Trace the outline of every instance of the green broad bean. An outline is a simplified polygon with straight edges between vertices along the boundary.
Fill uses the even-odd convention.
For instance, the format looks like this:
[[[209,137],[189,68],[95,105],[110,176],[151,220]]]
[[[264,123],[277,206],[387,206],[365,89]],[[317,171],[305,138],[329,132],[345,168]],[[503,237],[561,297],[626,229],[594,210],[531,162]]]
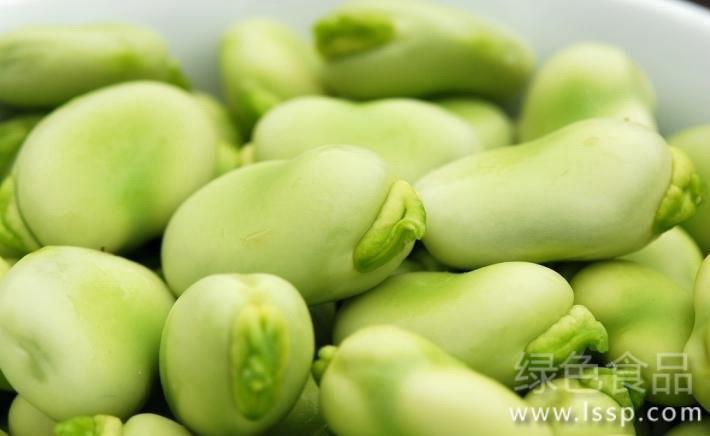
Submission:
[[[597,385],[598,381],[592,376],[585,376],[578,378],[559,378],[545,384],[538,389],[531,391],[524,397],[525,401],[538,410],[565,410],[570,412],[570,420],[560,421],[554,419],[548,419],[548,423],[551,427],[555,436],[637,435],[631,419],[634,415],[634,406],[629,389],[619,383],[606,389]],[[601,377],[614,377],[611,373]]]
[[[691,422],[683,423],[672,428],[665,436],[707,436],[710,432],[710,422],[706,417],[705,421],[695,422]]]
[[[220,50],[220,67],[222,84],[230,107],[244,133],[249,133],[260,117],[276,105],[293,97],[323,93],[320,77],[321,60],[310,45],[298,35],[284,25],[268,19],[250,19],[236,25],[227,31],[223,37]]]
[[[113,252],[123,252],[136,247],[161,234],[173,212],[184,199],[216,175],[217,163],[216,151],[218,142],[214,127],[190,94],[172,86],[155,82],[133,82],[105,88],[77,98],[48,115],[34,129],[25,142],[17,159],[13,176],[4,182],[10,186],[0,187],[0,204],[2,215],[8,217],[0,222],[0,244],[5,252],[19,256],[42,245],[73,245]]]
[[[513,436],[518,434],[548,436],[553,435],[547,425],[536,422],[517,423],[510,417],[511,409],[524,409],[528,406],[522,399],[499,383],[470,369],[427,340],[394,326],[376,326],[363,329],[350,336],[337,347],[330,346],[320,350],[319,359],[314,365],[314,374],[320,381],[320,399],[323,416],[334,433],[340,436],[427,436],[436,435],[459,436],[482,435]]]
[[[459,116],[471,125],[479,138],[481,144],[485,150],[496,148],[509,145],[513,143],[514,131],[513,124],[510,118],[501,108],[494,104],[483,99],[471,97],[448,97],[431,100],[433,103],[454,114]]]
[[[316,47],[325,60],[323,78],[326,88],[338,95],[359,99],[391,97],[419,97],[450,92],[468,92],[491,98],[502,99],[514,96],[520,91],[532,71],[533,56],[528,46],[514,35],[466,12],[430,2],[411,0],[361,0],[342,3],[338,8],[315,23],[313,30]]]
[[[0,102],[13,106],[31,108],[52,108],[84,93],[112,84],[134,80],[150,80],[163,81],[183,86],[187,83],[175,60],[170,57],[166,43],[163,38],[151,30],[138,26],[123,24],[90,24],[86,25],[33,27],[20,29],[0,35]]]
[[[663,232],[692,216],[701,198],[701,183],[690,160],[682,151],[668,146],[659,135],[634,123],[611,119],[593,119],[575,123],[534,141],[515,147],[505,147],[462,158],[431,172],[415,184],[427,213],[427,231],[423,241],[430,253],[441,262],[457,268],[468,269],[505,261],[547,262],[569,260],[594,260],[624,255],[641,248]]]
[[[307,307],[296,288],[281,278],[266,274],[217,274],[205,278],[192,285],[176,302],[167,319],[161,344],[160,357],[161,378],[164,394],[173,413],[192,430],[201,435],[210,436],[259,435],[285,417],[297,401],[307,380],[314,351],[313,331]]]
[[[35,114],[21,115],[13,117],[7,120],[0,121],[0,180],[4,179],[10,172],[21,146],[26,138],[34,127],[43,117],[43,115]]]
[[[430,103],[411,99],[388,99],[365,103],[355,103],[329,97],[299,97],[279,106],[267,114],[256,127],[252,140],[255,161],[292,158],[307,150],[330,144],[350,144],[370,149],[379,155],[390,167],[395,175],[411,183],[433,169],[461,157],[483,150],[475,131],[463,120]]]
[[[693,394],[697,400],[706,410],[710,412],[710,257],[705,260],[699,272],[695,287],[694,300],[695,315],[693,331],[685,347],[685,352],[688,357],[692,379]]]
[[[604,355],[606,362],[633,365],[640,369],[640,376],[647,388],[647,399],[657,404],[673,406],[686,405],[694,402],[683,379],[688,370],[678,363],[693,328],[693,308],[692,295],[669,278],[654,270],[634,262],[617,260],[592,264],[576,274],[571,283],[575,293],[575,303],[586,306],[605,327],[609,335],[609,349]],[[664,360],[664,356],[671,356]]]
[[[327,429],[326,424],[320,412],[319,395],[319,389],[312,376],[310,376],[298,400],[286,417],[281,420],[278,424],[265,433],[265,436],[317,436],[323,434]]]
[[[550,354],[558,365],[572,354],[584,351],[588,347],[601,352],[607,350],[607,335],[603,326],[582,306],[573,306],[574,294],[568,283],[558,274],[546,267],[530,263],[512,262],[488,266],[468,273],[458,274],[439,272],[406,273],[392,277],[370,291],[347,301],[337,314],[334,330],[334,342],[340,344],[355,332],[368,326],[390,324],[407,330],[426,338],[473,369],[510,387],[514,387],[521,359],[528,354]]]
[[[415,240],[421,238],[425,225],[424,210],[417,195],[408,183],[394,178],[383,161],[375,153],[357,147],[331,146],[308,151],[289,161],[273,161],[254,164],[235,170],[213,181],[188,199],[173,216],[165,233],[162,250],[163,271],[172,290],[178,295],[200,278],[219,272],[265,272],[278,275],[291,282],[311,305],[341,299],[367,290],[388,277],[409,253]]]
[[[692,161],[704,184],[706,192],[710,193],[710,149],[710,124],[685,130],[680,132],[669,139],[669,144],[686,152]],[[705,255],[710,254],[710,210],[710,201],[706,201],[700,205],[695,216],[683,223],[683,226],[699,245]]]
[[[19,394],[12,402],[9,410],[8,419],[9,431],[14,436],[54,436],[54,428],[56,421],[39,410],[21,396]]]
[[[681,227],[674,227],[663,234],[640,250],[621,257],[620,259],[633,261],[654,269],[670,278],[683,288],[689,290],[693,289],[698,271],[703,261],[703,255],[696,243]]]
[[[157,372],[157,363],[160,337],[165,319],[174,300],[169,290],[154,273],[138,264],[110,254],[79,247],[45,247],[23,258],[8,272],[0,283],[0,367],[10,383],[22,397],[51,418],[60,421],[74,416],[106,413],[122,417],[128,416],[144,402]]]
[[[590,118],[611,117],[635,122],[653,129],[657,128],[654,116],[655,104],[655,94],[649,79],[634,61],[621,49],[607,44],[597,43],[577,43],[561,50],[545,63],[533,79],[523,104],[519,127],[520,140],[524,142],[536,139],[574,122]]]
[[[59,423],[55,426],[53,435],[58,436],[191,436],[190,432],[183,426],[172,420],[155,414],[145,413],[131,417],[124,424],[118,418],[106,415],[86,416],[76,417]]]

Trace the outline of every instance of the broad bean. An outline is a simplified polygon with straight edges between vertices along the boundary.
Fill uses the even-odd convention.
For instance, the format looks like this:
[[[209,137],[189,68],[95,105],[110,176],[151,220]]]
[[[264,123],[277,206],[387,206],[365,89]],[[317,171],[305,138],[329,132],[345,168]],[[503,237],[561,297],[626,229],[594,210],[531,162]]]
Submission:
[[[606,373],[597,378],[590,374],[585,374],[578,378],[559,378],[544,384],[539,388],[528,393],[524,399],[533,407],[543,410],[565,410],[570,414],[569,419],[559,420],[552,418],[548,418],[548,422],[552,429],[555,436],[564,436],[637,435],[631,419],[634,415],[634,409],[635,405],[632,400],[632,393],[619,381],[612,381],[613,386],[603,386],[605,378],[613,378],[614,374]]]
[[[77,416],[104,413],[126,418],[145,401],[157,370],[159,342],[163,324],[173,301],[170,291],[154,273],[138,264],[110,254],[79,247],[46,247],[20,259],[0,282],[0,367],[10,383],[22,397],[52,419],[61,420]]]
[[[172,213],[185,198],[215,176],[217,167],[217,137],[214,127],[201,108],[190,95],[175,87],[157,82],[134,82],[108,87],[77,98],[48,115],[33,130],[25,142],[17,159],[13,176],[4,182],[9,186],[0,187],[0,203],[3,215],[9,218],[0,222],[0,239],[5,250],[20,255],[42,245],[74,245],[114,252],[125,252],[161,234]]]
[[[616,260],[596,263],[584,268],[570,281],[575,293],[575,303],[586,306],[605,327],[609,335],[609,349],[604,355],[607,362],[639,369],[641,379],[647,388],[647,398],[654,403],[673,406],[690,404],[694,401],[689,393],[690,388],[686,375],[689,369],[684,367],[683,349],[693,330],[693,308],[692,295],[669,278],[654,270],[633,262]]]
[[[252,140],[255,161],[292,158],[307,150],[330,144],[350,144],[370,149],[379,155],[390,167],[394,175],[412,183],[431,170],[449,162],[476,152],[483,150],[476,131],[460,118],[430,103],[411,99],[387,99],[365,103],[355,103],[329,97],[302,97],[280,105],[265,116],[256,127]]]
[[[558,365],[572,354],[584,351],[587,347],[602,352],[607,350],[607,335],[603,326],[582,306],[573,306],[574,295],[568,283],[558,274],[546,267],[530,263],[512,262],[488,266],[469,273],[459,274],[440,272],[405,273],[390,278],[370,291],[347,301],[337,314],[334,330],[334,343],[339,344],[356,331],[368,326],[388,324],[403,328],[426,338],[473,369],[510,387],[515,387],[520,362],[529,354],[550,354]]]
[[[546,424],[537,422],[516,423],[511,417],[511,409],[523,409],[528,406],[522,399],[499,383],[470,369],[427,340],[394,326],[375,326],[363,329],[348,337],[337,347],[330,346],[320,350],[319,359],[314,365],[314,373],[320,381],[320,396],[323,415],[330,428],[340,436],[427,436],[436,435],[459,436],[484,435],[511,436],[522,434],[532,436],[553,435]]]
[[[533,140],[574,122],[590,118],[611,117],[632,121],[653,129],[657,126],[654,117],[655,103],[655,93],[649,80],[643,71],[622,49],[607,44],[586,42],[574,44],[559,51],[548,60],[534,77],[523,103],[519,129],[520,140],[525,142]]]
[[[13,106],[29,108],[52,108],[84,93],[112,84],[133,80],[157,80],[185,86],[186,80],[176,62],[168,53],[167,45],[161,36],[146,28],[127,24],[90,24],[86,25],[30,27],[19,29],[0,35],[0,102]]]
[[[669,144],[682,150],[688,154],[701,178],[706,192],[710,193],[710,124],[685,130],[675,135],[669,139]],[[706,255],[710,253],[710,208],[710,200],[704,202],[699,206],[696,214],[685,222],[682,225],[695,240]]]
[[[285,417],[296,402],[307,380],[314,351],[313,330],[306,305],[296,289],[288,282],[278,277],[266,274],[217,274],[205,278],[192,285],[177,301],[170,312],[164,329],[160,352],[161,379],[164,393],[173,413],[192,430],[203,436],[220,436],[259,435]]]
[[[619,259],[634,261],[662,273],[685,289],[692,290],[694,286],[696,277],[703,261],[703,255],[695,241],[680,227],[674,227],[663,234],[640,250],[621,257]]]
[[[14,436],[54,436],[54,428],[56,421],[39,410],[18,394],[13,401],[10,407],[8,417],[9,432]]]
[[[332,146],[308,151],[289,161],[272,161],[248,165],[220,177],[189,198],[174,215],[165,233],[162,250],[163,269],[169,285],[178,295],[200,278],[219,272],[266,272],[278,275],[294,284],[309,304],[333,301],[365,291],[383,280],[394,271],[411,250],[414,240],[419,239],[424,231],[424,211],[417,195],[409,184],[392,176],[385,163],[376,154],[364,149],[345,146]]]
[[[528,46],[514,35],[468,13],[431,2],[412,0],[362,0],[343,3],[337,9],[316,22],[313,29],[316,46],[325,60],[323,79],[327,88],[336,94],[357,99],[367,99],[389,97],[418,97],[451,92],[468,92],[491,98],[510,98],[518,93],[530,75],[533,65],[533,56]]]
[[[706,410],[710,411],[710,258],[707,258],[699,272],[695,286],[694,301],[695,314],[693,331],[685,347],[685,353],[689,361],[692,384],[693,394],[697,400]]]
[[[220,50],[220,64],[222,84],[230,107],[244,132],[249,133],[261,116],[281,102],[297,96],[323,93],[320,81],[320,60],[311,46],[292,30],[276,21],[264,19],[250,19],[234,26],[224,34]]]
[[[464,270],[495,263],[514,260],[537,262],[602,259],[624,255],[641,248],[663,232],[692,216],[701,198],[701,183],[689,158],[680,150],[668,147],[659,135],[634,123],[611,119],[597,119],[577,122],[532,142],[514,147],[505,147],[462,158],[433,171],[418,181],[415,186],[421,197],[427,213],[427,232],[422,241],[434,257],[447,264]]]

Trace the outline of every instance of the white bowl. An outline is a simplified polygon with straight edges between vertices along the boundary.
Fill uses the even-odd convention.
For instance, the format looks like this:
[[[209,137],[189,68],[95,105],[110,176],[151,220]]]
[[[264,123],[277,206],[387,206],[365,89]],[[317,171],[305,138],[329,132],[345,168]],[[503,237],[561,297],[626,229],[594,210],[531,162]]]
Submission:
[[[695,124],[710,123],[710,13],[700,7],[678,0],[448,0],[443,2],[467,9],[512,29],[529,41],[542,62],[552,52],[572,42],[590,40],[606,41],[624,47],[641,65],[650,76],[658,95],[659,105],[658,116],[662,132],[669,133]],[[0,0],[0,32],[28,24],[71,23],[98,21],[124,21],[144,24],[155,28],[167,38],[175,55],[181,60],[196,87],[211,91],[219,90],[216,55],[220,35],[232,23],[252,16],[269,16],[280,19],[305,33],[314,20],[338,4],[336,0]]]

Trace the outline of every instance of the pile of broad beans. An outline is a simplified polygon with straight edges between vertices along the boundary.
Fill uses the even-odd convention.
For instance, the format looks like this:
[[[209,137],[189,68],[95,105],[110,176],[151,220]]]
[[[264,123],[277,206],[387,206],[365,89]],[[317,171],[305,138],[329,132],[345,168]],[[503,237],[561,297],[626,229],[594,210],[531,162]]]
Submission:
[[[314,21],[310,41],[270,19],[243,19],[223,34],[218,55],[225,102],[194,89],[159,34],[131,23],[15,28],[0,35],[0,371],[0,385],[7,393],[6,428],[12,436],[515,436],[710,435],[710,424],[701,420],[710,408],[710,259],[710,202],[702,203],[710,173],[710,124],[663,136],[657,131],[655,88],[642,69],[623,48],[599,42],[575,41],[539,64],[523,39],[465,11],[413,0],[361,0],[344,4]],[[670,422],[650,422],[654,410]]]

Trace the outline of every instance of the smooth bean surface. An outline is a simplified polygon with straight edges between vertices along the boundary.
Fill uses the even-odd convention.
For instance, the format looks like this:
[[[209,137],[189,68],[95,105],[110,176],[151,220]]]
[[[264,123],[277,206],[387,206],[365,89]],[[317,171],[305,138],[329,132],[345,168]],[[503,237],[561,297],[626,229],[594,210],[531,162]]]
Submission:
[[[632,121],[655,130],[656,122],[654,117],[655,103],[655,93],[649,79],[640,67],[622,49],[607,44],[586,42],[571,45],[554,54],[540,69],[534,77],[525,97],[519,124],[519,139],[525,142],[538,138],[574,122],[590,118],[609,117]]]
[[[627,261],[608,261],[594,264],[577,273],[570,283],[575,293],[575,303],[585,305],[606,328],[609,335],[609,350],[605,354],[606,361],[638,366],[641,378],[648,387],[648,399],[654,403],[675,406],[692,404],[694,400],[689,392],[688,380],[683,376],[689,369],[682,364],[684,347],[693,329],[693,303],[691,294],[664,275],[641,265]]]
[[[607,345],[606,331],[584,307],[573,305],[574,295],[568,283],[555,272],[545,267],[530,263],[512,262],[493,265],[463,274],[440,272],[418,272],[401,274],[390,278],[369,292],[347,301],[337,314],[334,332],[335,344],[340,343],[355,332],[368,326],[388,324],[403,328],[428,339],[481,374],[491,377],[512,388],[516,385],[519,363],[528,353],[553,355],[557,364],[563,361],[573,353],[580,353],[588,347],[605,352]]]
[[[337,95],[359,99],[366,99],[401,96],[419,97],[450,92],[468,92],[492,98],[508,98],[519,92],[530,74],[533,66],[533,56],[528,46],[516,36],[466,12],[430,2],[398,0],[361,0],[342,3],[334,11],[318,20],[313,27],[314,40],[319,52],[325,59],[323,78],[326,88]]]
[[[24,108],[51,108],[66,102],[72,98],[93,90],[116,83],[134,80],[157,80],[184,86],[187,82],[177,64],[169,54],[165,40],[158,34],[147,28],[128,24],[88,24],[76,26],[37,26],[18,29],[0,36],[0,102]]]
[[[290,161],[272,161],[253,164],[224,175],[200,190],[184,203],[172,218],[164,237],[162,252],[163,267],[168,283],[178,295],[198,279],[219,272],[266,272],[279,275],[293,283],[309,304],[333,301],[365,291],[383,280],[394,271],[410,251],[414,241],[420,238],[425,228],[424,211],[417,195],[409,184],[392,176],[387,166],[375,153],[359,148],[335,145],[311,150]]]
[[[423,242],[434,257],[446,264],[463,269],[470,269],[499,262],[515,260],[537,262],[602,259],[627,254],[643,247],[661,233],[692,216],[701,198],[701,182],[689,158],[681,151],[668,147],[659,135],[634,123],[609,119],[595,119],[576,123],[529,143],[497,149],[460,159],[433,171],[415,183],[427,213],[427,230]]]
[[[52,419],[61,420],[76,416],[107,412],[120,417],[128,416],[145,402],[157,371],[157,359],[161,333],[165,319],[174,300],[170,292],[157,275],[140,265],[120,257],[85,248],[71,247],[46,247],[21,259],[0,282],[0,367],[10,383],[22,397]]]
[[[296,403],[307,380],[314,351],[313,333],[307,307],[297,290],[289,283],[278,277],[265,274],[240,275],[234,274],[217,274],[204,278],[193,285],[180,297],[171,310],[165,325],[160,353],[161,382],[168,404],[177,417],[196,433],[209,436],[260,435],[285,416]]]
[[[314,48],[288,27],[276,21],[265,19],[249,19],[236,24],[224,34],[220,48],[220,69],[222,85],[231,109],[244,132],[250,132],[254,125],[268,110],[282,102],[297,96],[304,95],[321,94],[323,90],[320,81],[320,59],[316,54]]]
[[[670,144],[686,152],[691,159],[701,178],[706,195],[710,195],[710,124],[689,129],[678,133],[669,139]],[[710,201],[705,201],[699,206],[695,215],[682,224],[684,227],[695,240],[706,255],[710,253],[710,219]]]
[[[266,115],[257,126],[252,139],[255,161],[292,158],[308,150],[329,144],[348,144],[367,148],[378,154],[389,166],[394,175],[412,183],[430,171],[451,161],[484,150],[476,132],[466,122],[430,103],[411,99],[386,99],[365,103],[354,103],[330,97],[302,97],[281,105]]]
[[[526,403],[506,387],[489,378],[471,370],[430,342],[416,335],[392,326],[375,326],[363,329],[350,336],[338,347],[327,347],[320,350],[319,359],[314,366],[314,372],[320,380],[322,410],[327,423],[336,434],[344,436],[430,436],[436,434],[468,436],[475,434],[510,436],[520,434],[522,424],[513,422],[510,416],[510,408],[526,408]],[[545,423],[525,423],[525,435],[553,435]]]

